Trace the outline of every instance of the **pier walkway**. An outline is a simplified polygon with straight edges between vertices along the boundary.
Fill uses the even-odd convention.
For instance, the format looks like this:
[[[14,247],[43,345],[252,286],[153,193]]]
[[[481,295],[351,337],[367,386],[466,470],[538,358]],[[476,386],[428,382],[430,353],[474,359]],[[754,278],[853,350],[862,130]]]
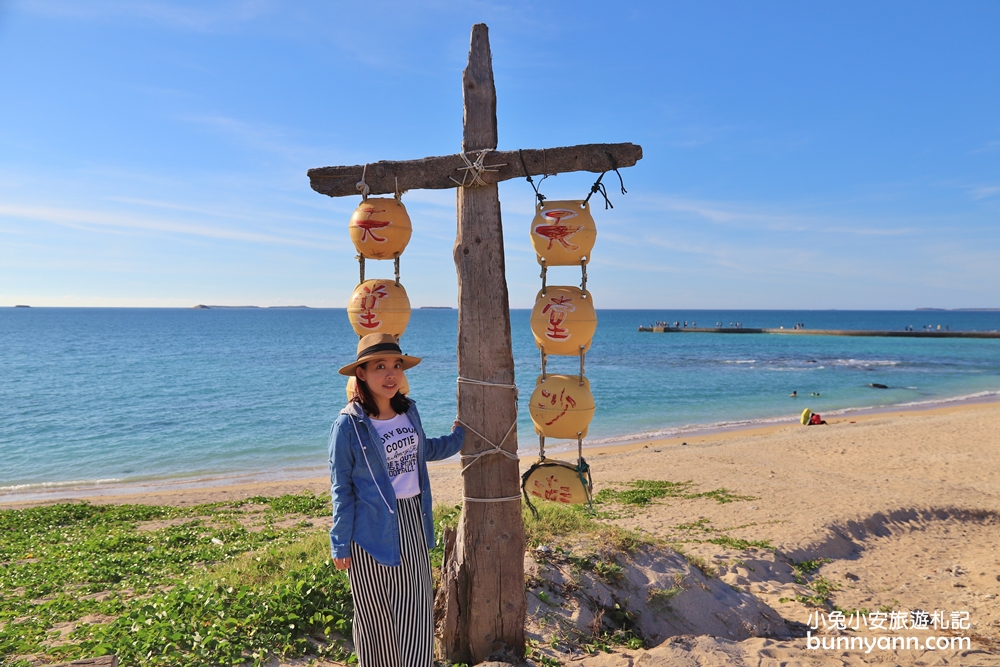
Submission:
[[[719,327],[706,328],[686,327],[641,326],[637,329],[641,332],[679,333],[754,334],[814,335],[837,336],[897,337],[912,338],[961,338],[1000,339],[1000,331],[952,331],[930,330],[909,331],[875,330],[841,330],[777,328]]]

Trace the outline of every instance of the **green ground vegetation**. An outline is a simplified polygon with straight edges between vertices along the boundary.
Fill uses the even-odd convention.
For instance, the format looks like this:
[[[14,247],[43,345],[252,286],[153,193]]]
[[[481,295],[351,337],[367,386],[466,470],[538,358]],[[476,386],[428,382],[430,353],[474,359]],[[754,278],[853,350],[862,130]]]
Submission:
[[[811,560],[791,562],[796,582],[813,591],[812,595],[797,595],[792,598],[778,598],[782,602],[786,602],[792,599],[803,604],[818,607],[834,607],[831,601],[832,594],[840,589],[839,585],[816,573],[826,563],[833,562],[828,558],[819,558]]]
[[[329,515],[329,498],[305,494],[181,508],[167,506],[64,504],[0,512],[0,659],[6,665],[28,665],[27,655],[46,662],[115,653],[123,664],[172,665],[262,665],[271,654],[289,656],[324,653],[347,658],[336,638],[349,634],[352,615],[346,577],[331,566],[326,535],[312,524],[311,518]]]
[[[306,493],[186,507],[68,503],[15,510],[0,510],[0,663],[12,667],[115,653],[122,664],[167,666],[262,665],[273,657],[326,656],[353,662],[343,641],[350,636],[353,612],[347,577],[331,565],[328,538],[330,497]],[[614,507],[640,507],[661,498],[710,498],[719,503],[750,499],[721,489],[698,494],[690,482],[659,482],[640,480],[598,493],[596,513],[582,507],[539,502],[536,515],[524,509],[525,537],[529,548],[583,539],[591,545],[591,554],[565,554],[573,566],[590,570],[611,582],[622,576],[622,567],[597,553],[630,553],[654,539],[601,520]],[[459,522],[460,506],[435,507],[435,529],[440,545],[430,553],[437,578],[443,556],[442,533]],[[594,647],[636,644],[639,640],[623,630],[595,639]],[[703,541],[726,540],[726,546],[764,545],[713,534]],[[709,525],[695,523],[690,530],[715,532]]]
[[[754,497],[735,494],[724,488],[701,492],[693,492],[694,485],[692,481],[677,482],[657,480],[634,480],[630,482],[602,489],[595,496],[595,504],[600,504],[616,502],[626,506],[645,507],[655,500],[669,498],[686,499],[709,498],[721,504],[740,501],[754,500]]]

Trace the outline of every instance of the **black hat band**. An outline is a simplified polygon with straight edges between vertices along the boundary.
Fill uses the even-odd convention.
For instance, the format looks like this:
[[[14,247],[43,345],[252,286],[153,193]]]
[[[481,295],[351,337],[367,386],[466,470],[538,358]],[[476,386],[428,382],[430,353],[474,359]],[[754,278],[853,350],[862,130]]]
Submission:
[[[380,352],[394,352],[402,355],[400,347],[395,343],[380,343],[364,349],[358,353],[357,358],[359,360],[366,356]]]

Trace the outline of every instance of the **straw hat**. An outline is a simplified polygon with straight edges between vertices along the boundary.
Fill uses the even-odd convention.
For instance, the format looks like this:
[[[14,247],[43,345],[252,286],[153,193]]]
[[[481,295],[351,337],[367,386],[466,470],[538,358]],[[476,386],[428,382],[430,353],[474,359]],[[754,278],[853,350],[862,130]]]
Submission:
[[[360,338],[357,349],[357,360],[339,369],[339,373],[346,376],[355,376],[355,369],[360,365],[372,359],[388,357],[401,357],[403,370],[407,370],[420,363],[421,358],[409,356],[402,353],[395,336],[388,333],[373,333]]]

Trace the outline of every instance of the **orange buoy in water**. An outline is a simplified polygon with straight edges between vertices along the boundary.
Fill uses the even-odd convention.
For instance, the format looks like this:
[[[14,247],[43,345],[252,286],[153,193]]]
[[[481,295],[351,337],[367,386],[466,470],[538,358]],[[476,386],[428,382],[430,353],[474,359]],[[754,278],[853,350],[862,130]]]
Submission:
[[[597,317],[590,293],[573,286],[550,286],[538,293],[530,318],[531,328],[537,346],[547,354],[575,356],[580,354],[582,345],[584,353],[589,349],[597,326]]]
[[[367,259],[385,260],[394,258],[402,253],[411,237],[412,225],[405,206],[394,198],[368,198],[357,207],[350,220],[349,229],[351,238],[359,254]]]
[[[347,310],[349,319],[354,330],[360,337],[370,333],[389,333],[399,337],[404,333],[410,317],[411,309],[405,289],[390,279],[373,279],[362,282],[354,289]]]
[[[551,266],[579,265],[589,261],[591,253],[596,241],[597,232],[595,223],[590,211],[590,205],[582,200],[574,201],[545,201],[536,208],[536,214],[532,222],[530,237],[539,262]]]
[[[584,377],[582,386],[579,376],[550,374],[543,377],[539,376],[529,404],[529,412],[537,433],[548,438],[575,439],[586,436],[595,411],[595,402],[591,392],[589,379]]]

